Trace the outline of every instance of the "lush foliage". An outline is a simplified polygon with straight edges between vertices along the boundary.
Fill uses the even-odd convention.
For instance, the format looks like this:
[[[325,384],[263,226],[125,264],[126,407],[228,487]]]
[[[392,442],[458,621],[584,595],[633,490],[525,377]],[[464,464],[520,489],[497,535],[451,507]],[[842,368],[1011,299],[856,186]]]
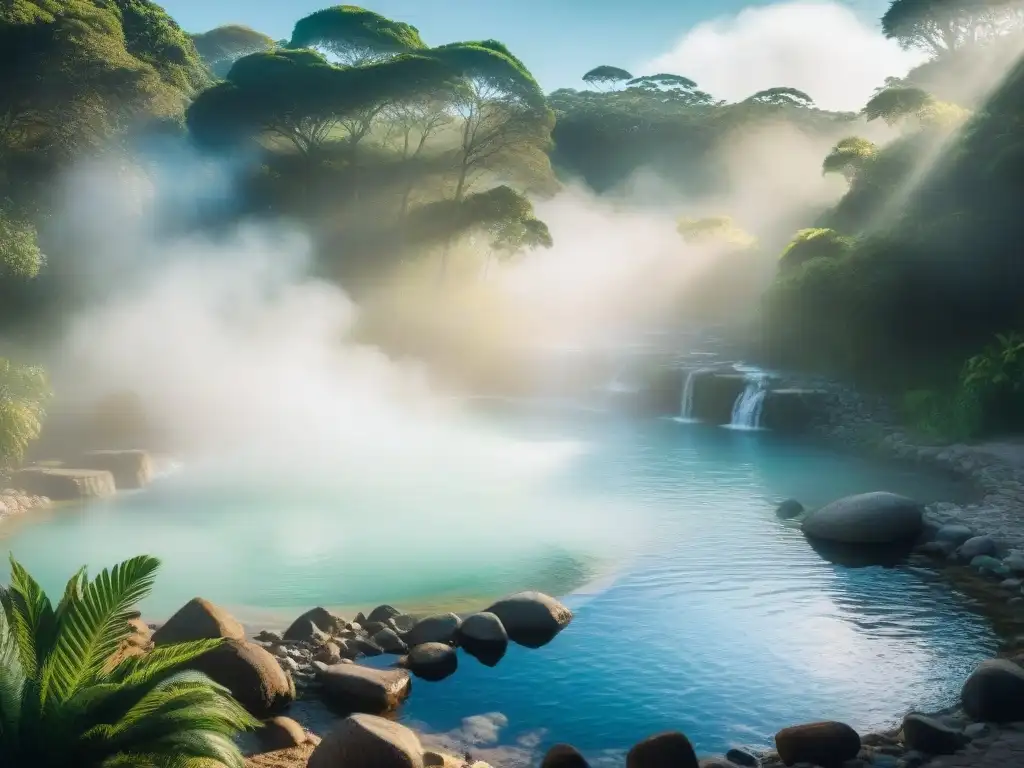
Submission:
[[[829,370],[881,386],[909,391],[904,403],[908,419],[923,431],[961,438],[1024,426],[1024,398],[1019,329],[1024,328],[1024,307],[1019,300],[1024,284],[1017,245],[1024,234],[1024,223],[1012,203],[1022,192],[1024,160],[1020,129],[1024,108],[1024,66],[1018,64],[974,114],[938,99],[909,80],[889,80],[866,105],[865,116],[901,126],[901,136],[880,147],[858,137],[840,141],[824,161],[823,171],[842,173],[851,181],[848,193],[815,224],[833,231],[844,247],[827,259],[814,259],[794,269],[782,267],[763,304],[766,352],[775,362]],[[1020,16],[1009,5],[894,2],[885,19],[886,32],[909,45],[933,46],[942,58],[988,57],[992,46],[1012,37]]]
[[[0,472],[21,461],[28,447],[40,434],[45,405],[50,395],[45,373],[38,367],[22,366],[4,358],[0,358]]]
[[[19,768],[30,766],[75,766],[79,768],[109,768],[116,766],[143,768],[220,766],[242,768],[244,761],[232,738],[236,732],[258,725],[225,690],[201,674],[183,669],[189,662],[217,646],[218,639],[160,647],[139,656],[127,656],[120,653],[131,632],[132,607],[149,593],[159,561],[142,555],[105,570],[90,582],[84,568],[70,579],[58,604],[54,605],[31,575],[11,557],[11,583],[0,591],[0,745],[5,764]]]
[[[243,56],[262,51],[273,49],[276,45],[272,38],[244,25],[232,24],[218,27],[206,32],[192,35],[192,40],[199,55],[212,72],[219,77],[224,77],[234,62]]]

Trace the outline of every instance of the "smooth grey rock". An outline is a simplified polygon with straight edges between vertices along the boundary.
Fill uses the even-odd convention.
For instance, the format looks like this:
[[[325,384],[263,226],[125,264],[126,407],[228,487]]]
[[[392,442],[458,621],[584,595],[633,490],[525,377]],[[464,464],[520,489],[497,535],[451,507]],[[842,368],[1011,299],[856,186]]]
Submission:
[[[969,561],[978,556],[994,556],[998,548],[995,541],[991,536],[983,535],[973,537],[965,541],[958,549],[957,554],[961,559]]]
[[[833,502],[811,513],[802,523],[802,530],[808,537],[847,544],[883,545],[913,541],[920,536],[923,528],[923,510],[920,504],[909,498],[886,492],[874,492],[845,497]]]
[[[1000,723],[1024,721],[1024,669],[1012,662],[1005,659],[991,659],[983,662],[975,669],[964,684],[961,693],[961,701],[966,712],[974,721]]]
[[[973,740],[987,736],[992,730],[988,724],[984,723],[970,723],[964,730],[964,735],[969,739]]]
[[[500,619],[494,613],[486,612],[480,612],[469,616],[463,621],[458,630],[458,637],[461,644],[467,641],[481,643],[492,643],[501,645],[508,644],[508,635]]]
[[[306,612],[296,619],[283,635],[284,639],[289,642],[304,641],[319,641],[337,633],[344,628],[345,620],[322,607],[316,607]],[[309,627],[310,623],[320,632],[315,632]]]
[[[726,752],[725,756],[727,760],[737,765],[744,766],[748,768],[757,768],[760,763],[759,759],[752,754],[744,750],[736,748],[732,748]]]
[[[677,732],[668,732],[652,736],[634,745],[626,755],[626,768],[699,768],[699,764],[691,743],[684,734]]]
[[[779,731],[775,736],[776,747],[780,757],[786,765],[804,762],[822,766],[838,766],[849,760],[856,759],[861,747],[860,735],[850,726],[835,720],[794,726]]]
[[[391,654],[404,654],[408,650],[406,645],[392,628],[384,628],[372,637],[372,641],[386,653]]]
[[[488,608],[486,612],[496,615],[507,633],[510,640],[524,646],[534,648],[540,647],[549,642],[571,622],[573,615],[569,609],[553,597],[539,592],[522,592],[499,601]]]
[[[776,515],[779,519],[786,520],[792,519],[798,517],[805,512],[804,506],[798,501],[794,499],[787,499],[780,504],[776,510]]]
[[[987,555],[978,555],[970,560],[970,567],[982,572],[992,574],[998,576],[1005,576],[1009,574],[1009,571],[998,558]]]
[[[430,681],[438,681],[446,678],[456,671],[458,664],[458,658],[456,650],[450,646],[442,643],[425,643],[411,648],[409,654],[401,660],[400,664],[418,677]]]
[[[427,643],[449,643],[454,640],[461,621],[459,617],[453,613],[447,613],[427,617],[420,621],[401,638],[410,647]]]
[[[961,545],[973,537],[973,531],[968,527],[961,524],[948,524],[940,527],[936,533],[935,537],[936,541],[946,542],[956,546]]]
[[[369,622],[374,622],[385,623],[390,619],[402,613],[392,606],[385,604],[377,607],[365,618]]]
[[[928,754],[939,755],[953,754],[964,746],[965,740],[960,731],[922,714],[913,713],[907,715],[903,721],[903,732],[906,744],[911,748]]]

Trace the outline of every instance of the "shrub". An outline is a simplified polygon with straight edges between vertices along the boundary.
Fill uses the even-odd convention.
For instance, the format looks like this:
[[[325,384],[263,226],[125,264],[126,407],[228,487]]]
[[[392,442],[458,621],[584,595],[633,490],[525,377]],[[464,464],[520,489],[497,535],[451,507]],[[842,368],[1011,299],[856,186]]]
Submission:
[[[221,640],[207,640],[160,647],[142,655],[118,659],[116,655],[131,633],[132,607],[149,592],[160,561],[145,555],[120,563],[89,581],[84,568],[71,578],[57,607],[12,555],[10,585],[0,590],[0,754],[6,767],[47,766],[66,768],[165,768],[209,768],[216,766],[243,768],[244,761],[232,738],[240,730],[255,728],[257,723],[224,689],[199,672],[183,670],[185,664],[217,646]]]

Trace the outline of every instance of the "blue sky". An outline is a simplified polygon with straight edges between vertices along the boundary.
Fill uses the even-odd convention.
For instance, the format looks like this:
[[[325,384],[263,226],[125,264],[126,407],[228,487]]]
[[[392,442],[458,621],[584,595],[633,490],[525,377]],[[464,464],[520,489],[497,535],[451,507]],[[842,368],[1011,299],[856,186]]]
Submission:
[[[733,16],[744,8],[771,5],[774,0],[377,0],[360,5],[383,14],[415,25],[430,45],[468,39],[496,38],[506,43],[530,68],[546,90],[562,87],[580,87],[579,75],[598,64],[611,64],[637,70],[651,60],[664,55],[695,25],[714,18]],[[227,23],[243,23],[276,38],[289,37],[293,22],[312,11],[334,3],[327,0],[164,0],[163,6],[189,32],[199,32]],[[856,11],[868,25],[876,26],[887,0],[836,0]]]

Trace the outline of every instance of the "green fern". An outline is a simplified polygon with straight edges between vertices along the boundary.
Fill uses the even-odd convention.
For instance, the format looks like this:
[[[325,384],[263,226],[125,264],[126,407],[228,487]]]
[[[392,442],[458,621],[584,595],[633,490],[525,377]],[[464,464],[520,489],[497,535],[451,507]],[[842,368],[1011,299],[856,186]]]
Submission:
[[[112,768],[119,766],[138,768],[243,768],[244,761],[232,736],[258,724],[231,696],[229,691],[199,672],[186,669],[187,663],[218,646],[220,639],[170,645],[114,663],[113,659],[130,633],[131,607],[149,593],[160,561],[142,555],[105,570],[90,582],[83,568],[70,579],[56,609],[31,575],[11,557],[11,585],[0,588],[0,747],[4,768]]]

